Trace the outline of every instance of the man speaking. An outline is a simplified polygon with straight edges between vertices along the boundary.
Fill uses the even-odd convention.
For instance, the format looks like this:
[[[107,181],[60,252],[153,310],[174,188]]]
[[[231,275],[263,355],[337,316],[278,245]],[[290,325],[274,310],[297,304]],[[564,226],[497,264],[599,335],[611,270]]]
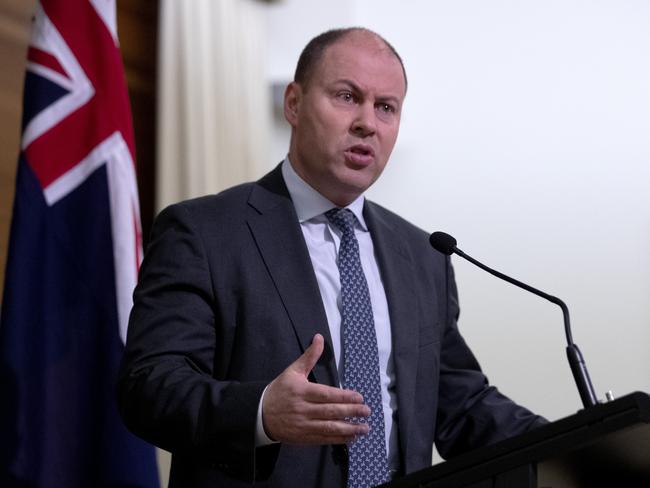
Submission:
[[[382,173],[396,141],[407,84],[403,63],[394,48],[378,35],[364,28],[331,30],[311,40],[300,55],[294,80],[285,91],[284,114],[292,129],[288,156],[277,168],[257,182],[241,185],[219,194],[179,203],[164,210],[157,218],[136,289],[119,384],[119,403],[125,422],[134,433],[173,453],[170,487],[264,486],[275,487],[370,487],[431,465],[433,443],[444,458],[524,432],[545,421],[491,388],[457,329],[458,306],[456,288],[449,258],[431,249],[427,234],[391,212],[365,199],[363,194]]]

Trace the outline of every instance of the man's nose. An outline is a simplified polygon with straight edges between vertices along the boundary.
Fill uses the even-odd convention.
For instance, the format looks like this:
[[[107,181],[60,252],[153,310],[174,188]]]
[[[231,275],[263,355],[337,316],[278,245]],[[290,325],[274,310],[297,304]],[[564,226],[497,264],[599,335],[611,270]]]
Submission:
[[[374,134],[376,130],[376,115],[374,105],[369,103],[365,103],[359,105],[354,119],[351,126],[351,132],[360,137],[366,137]]]

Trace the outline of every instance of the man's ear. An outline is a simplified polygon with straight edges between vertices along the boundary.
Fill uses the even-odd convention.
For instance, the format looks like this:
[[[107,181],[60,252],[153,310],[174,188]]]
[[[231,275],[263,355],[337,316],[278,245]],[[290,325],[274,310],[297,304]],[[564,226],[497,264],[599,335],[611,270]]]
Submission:
[[[286,121],[293,127],[295,127],[297,123],[299,107],[303,95],[301,86],[297,82],[292,82],[285,88],[284,101],[284,113]]]

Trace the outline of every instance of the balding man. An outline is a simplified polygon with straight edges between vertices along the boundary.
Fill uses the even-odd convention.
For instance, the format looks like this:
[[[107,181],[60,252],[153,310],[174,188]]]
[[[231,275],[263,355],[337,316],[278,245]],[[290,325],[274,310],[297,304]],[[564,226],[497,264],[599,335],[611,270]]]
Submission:
[[[427,233],[365,198],[364,193],[382,173],[396,141],[407,84],[403,63],[394,48],[378,35],[363,28],[330,30],[310,41],[299,58],[294,81],[285,90],[284,114],[292,129],[288,156],[276,169],[258,181],[169,207],[158,216],[135,294],[119,388],[119,400],[125,421],[134,433],[173,453],[170,487],[244,486],[253,482],[268,487],[369,487],[430,465],[434,442],[442,456],[450,456],[524,432],[544,421],[491,388],[457,329],[458,303],[450,259],[430,249]]]

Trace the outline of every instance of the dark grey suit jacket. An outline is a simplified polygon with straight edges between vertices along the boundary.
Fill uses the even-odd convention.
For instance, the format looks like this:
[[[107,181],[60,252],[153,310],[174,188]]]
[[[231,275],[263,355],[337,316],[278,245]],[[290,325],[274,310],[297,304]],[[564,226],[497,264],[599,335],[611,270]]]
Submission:
[[[235,187],[220,194],[188,201],[167,208],[158,216],[136,289],[118,390],[120,408],[126,424],[135,434],[173,453],[170,487],[244,486],[254,481],[262,487],[344,487],[347,470],[346,446],[306,446],[274,445],[256,449],[254,443],[257,408],[263,388],[307,348],[316,332],[326,337],[326,350],[309,379],[327,385],[339,385],[325,312],[297,216],[278,167],[259,181]],[[389,304],[396,376],[401,473],[409,473],[430,465],[433,442],[442,455],[448,457],[525,431],[544,421],[500,394],[487,381],[458,331],[456,322],[459,311],[453,272],[448,258],[430,249],[426,233],[376,204],[366,202],[364,213],[372,237]]]

